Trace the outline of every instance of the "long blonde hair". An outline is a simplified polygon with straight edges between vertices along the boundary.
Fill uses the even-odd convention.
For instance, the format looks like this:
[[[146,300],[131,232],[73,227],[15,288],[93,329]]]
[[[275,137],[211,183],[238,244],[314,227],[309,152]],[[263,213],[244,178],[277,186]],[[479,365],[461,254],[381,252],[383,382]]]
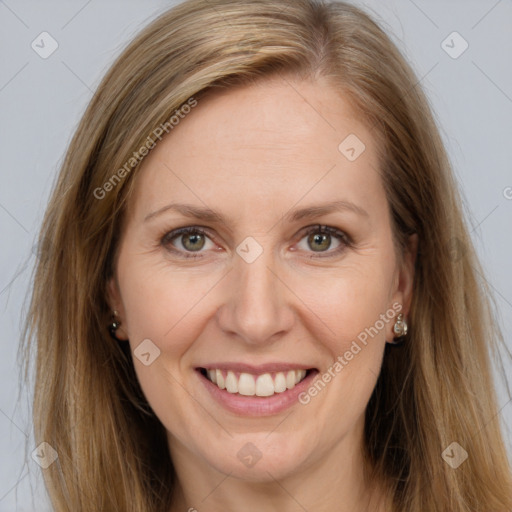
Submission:
[[[111,340],[107,329],[110,319],[106,288],[113,266],[126,201],[133,188],[139,165],[133,165],[99,200],[97,193],[146,141],[149,134],[192,97],[199,102],[212,89],[256,81],[272,75],[304,78],[326,77],[340,93],[346,95],[382,144],[380,168],[391,211],[396,247],[403,251],[409,233],[418,233],[419,245],[407,343],[400,349],[386,348],[382,371],[367,408],[365,430],[365,455],[373,477],[383,479],[397,511],[483,512],[512,510],[511,470],[501,432],[489,357],[502,337],[492,312],[492,300],[469,236],[452,171],[429,106],[413,72],[383,30],[362,11],[345,3],[308,0],[187,0],[156,18],[129,44],[106,74],[83,116],[68,149],[42,225],[39,256],[22,349],[27,361],[37,347],[33,418],[36,443],[47,442],[58,452],[58,458],[43,474],[55,511],[86,511],[167,512],[172,503],[175,478],[164,429],[141,393],[128,347]],[[457,442],[468,452],[468,459],[454,470],[441,455],[452,442]]]

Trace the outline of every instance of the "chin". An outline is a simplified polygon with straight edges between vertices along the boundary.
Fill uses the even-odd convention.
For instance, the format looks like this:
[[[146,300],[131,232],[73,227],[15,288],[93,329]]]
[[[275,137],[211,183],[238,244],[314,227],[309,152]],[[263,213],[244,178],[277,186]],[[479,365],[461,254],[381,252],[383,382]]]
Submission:
[[[268,432],[260,434],[237,435],[226,449],[216,446],[215,453],[209,453],[206,458],[210,465],[223,474],[227,474],[232,477],[253,482],[272,482],[289,476],[299,471],[305,462],[305,447],[298,440],[290,439],[290,435],[268,434]]]

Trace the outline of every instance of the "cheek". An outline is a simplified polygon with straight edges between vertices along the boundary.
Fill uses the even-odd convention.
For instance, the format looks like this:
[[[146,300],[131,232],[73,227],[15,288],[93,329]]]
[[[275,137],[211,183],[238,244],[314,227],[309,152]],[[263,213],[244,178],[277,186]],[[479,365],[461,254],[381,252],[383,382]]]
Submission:
[[[207,317],[206,308],[209,299],[215,295],[215,286],[222,273],[202,273],[192,270],[182,271],[156,263],[127,261],[125,266],[119,265],[119,278],[125,313],[128,322],[127,329],[136,375],[146,399],[162,423],[179,438],[186,439],[190,423],[190,418],[201,417],[204,413],[201,409],[195,410],[197,404],[185,390],[189,385],[191,377],[190,372],[191,356],[194,343],[202,334]],[[145,364],[144,358],[138,359],[137,355],[144,343],[148,344],[147,340],[152,341],[149,345],[149,364]]]
[[[189,269],[184,270],[141,262],[126,266],[124,285],[121,290],[129,334],[130,342],[134,347],[144,339],[148,338],[154,341],[162,352],[177,354],[183,353],[198,335],[201,329],[200,320],[207,295],[215,293],[214,289],[220,275]]]
[[[306,424],[311,417],[316,418],[310,442],[322,452],[339,442],[361,419],[374,389],[381,367],[387,332],[391,326],[393,311],[389,303],[389,290],[390,278],[374,266],[374,271],[360,272],[353,269],[318,287],[316,293],[310,293],[305,302],[315,314],[307,313],[310,323],[308,327],[315,341],[326,354],[325,363],[316,379],[301,398],[300,419]]]
[[[371,339],[384,340],[389,329],[390,319],[395,312],[390,310],[390,301],[392,281],[391,269],[387,263],[370,257],[353,265],[344,265],[329,274],[318,273],[313,277],[297,276],[292,285],[294,291],[304,303],[304,317],[310,322],[309,329],[313,337],[319,340],[328,347],[333,357],[340,355],[350,348],[352,340],[367,341]],[[382,321],[380,316],[387,313],[389,317]]]
[[[313,286],[302,277],[296,281],[294,289],[308,307],[304,309],[303,323],[307,324],[312,337],[328,354],[325,365],[317,379],[323,381],[308,390],[308,396],[304,397],[304,403],[311,401],[321,408],[316,414],[326,422],[332,411],[344,411],[335,430],[337,432],[346,430],[364,410],[373,390],[380,371],[387,333],[391,327],[395,313],[389,301],[392,282],[392,268],[389,262],[369,256],[353,265],[345,265],[329,276],[315,278]],[[319,406],[328,402],[329,406],[324,408]],[[310,285],[302,288],[300,283]]]

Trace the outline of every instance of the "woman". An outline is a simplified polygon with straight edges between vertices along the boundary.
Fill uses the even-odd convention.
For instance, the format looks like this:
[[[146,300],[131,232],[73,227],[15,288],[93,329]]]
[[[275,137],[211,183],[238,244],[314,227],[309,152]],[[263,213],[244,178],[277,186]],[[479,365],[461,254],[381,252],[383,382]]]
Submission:
[[[511,472],[500,430],[488,352],[501,337],[492,317],[487,291],[476,278],[479,269],[447,158],[427,103],[411,70],[384,32],[362,11],[340,2],[253,0],[189,0],[161,15],[138,35],[108,72],[82,119],[68,151],[41,231],[41,248],[27,330],[37,341],[34,417],[36,440],[47,443],[58,455],[43,472],[55,510],[177,511],[181,510],[512,511]]]

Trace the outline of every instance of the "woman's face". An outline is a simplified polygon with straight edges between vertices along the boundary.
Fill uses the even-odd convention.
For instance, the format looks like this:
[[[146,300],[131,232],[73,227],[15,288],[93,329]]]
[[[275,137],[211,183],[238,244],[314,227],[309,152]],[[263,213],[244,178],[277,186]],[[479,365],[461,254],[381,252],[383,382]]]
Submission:
[[[264,481],[309,470],[332,457],[356,457],[362,442],[364,411],[379,374],[386,340],[391,341],[399,303],[406,315],[411,295],[413,259],[406,254],[404,266],[399,267],[393,244],[388,205],[379,172],[375,141],[342,96],[324,82],[269,81],[222,91],[203,99],[143,161],[134,194],[129,205],[116,263],[116,278],[110,282],[110,302],[123,321],[117,337],[130,339],[136,373],[148,402],[168,432],[169,445],[175,464],[193,464],[247,479]],[[187,227],[193,230],[187,234],[175,231]]]

